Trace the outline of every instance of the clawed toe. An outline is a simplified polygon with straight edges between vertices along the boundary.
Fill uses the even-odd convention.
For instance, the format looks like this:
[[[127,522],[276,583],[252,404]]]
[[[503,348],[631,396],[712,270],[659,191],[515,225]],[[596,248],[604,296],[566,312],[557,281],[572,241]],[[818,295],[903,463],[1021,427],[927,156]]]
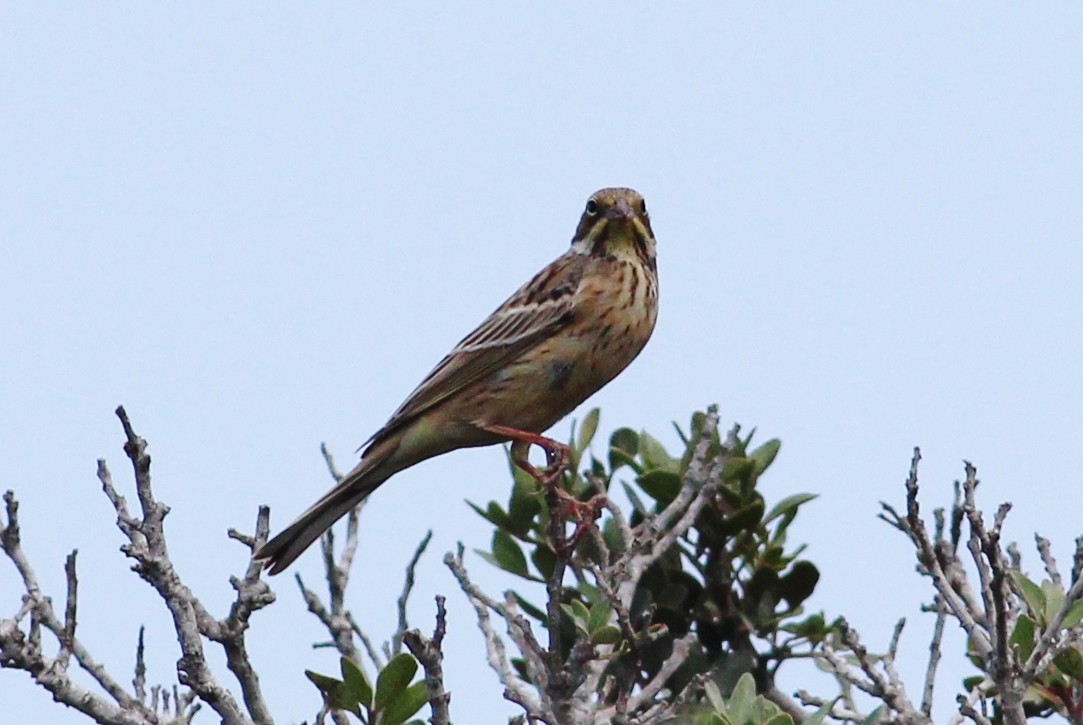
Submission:
[[[568,470],[570,461],[570,451],[567,446],[558,444],[552,447],[545,447],[547,462],[547,468],[537,472],[536,479],[542,486],[549,488],[557,486],[564,473]]]

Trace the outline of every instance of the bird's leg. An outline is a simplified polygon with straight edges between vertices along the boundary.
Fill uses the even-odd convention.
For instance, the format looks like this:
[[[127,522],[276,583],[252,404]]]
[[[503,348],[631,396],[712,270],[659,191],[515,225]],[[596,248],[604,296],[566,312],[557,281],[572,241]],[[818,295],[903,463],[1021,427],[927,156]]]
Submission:
[[[602,510],[606,505],[607,499],[603,492],[592,497],[587,501],[580,501],[570,496],[563,501],[564,507],[562,512],[575,522],[575,529],[567,541],[566,547],[569,552],[574,550],[581,538],[594,527],[594,523],[601,515]]]
[[[545,487],[552,488],[567,469],[570,461],[570,449],[566,445],[538,434],[506,426],[492,424],[483,427],[488,431],[512,439],[511,453],[512,461]],[[537,445],[545,451],[547,460],[547,467],[540,471],[531,464],[528,457],[530,445]]]
[[[488,425],[487,430],[512,439],[511,452],[512,461],[536,480],[559,501],[560,515],[566,520],[574,521],[576,529],[564,545],[565,552],[558,552],[564,555],[570,554],[578,542],[600,516],[605,504],[605,494],[599,494],[584,502],[567,492],[559,484],[559,479],[568,468],[571,453],[568,446],[538,434],[498,425]],[[547,468],[539,472],[528,460],[530,445],[537,445],[545,451],[547,459]]]

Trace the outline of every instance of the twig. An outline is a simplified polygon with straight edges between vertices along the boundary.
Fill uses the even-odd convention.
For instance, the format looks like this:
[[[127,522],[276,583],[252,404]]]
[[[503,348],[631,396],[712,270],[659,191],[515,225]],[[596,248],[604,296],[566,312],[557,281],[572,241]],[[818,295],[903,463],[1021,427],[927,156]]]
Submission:
[[[559,483],[548,487],[545,493],[545,500],[548,510],[547,543],[555,554],[553,570],[546,579],[548,650],[538,653],[546,667],[545,689],[551,702],[563,708],[571,692],[570,682],[564,664],[561,643],[561,627],[563,595],[563,579],[571,554],[565,531],[565,523],[561,509],[561,499],[556,488]],[[569,713],[560,713],[560,722],[565,721]]]
[[[459,543],[456,554],[448,553],[443,561],[449,568],[475,610],[479,628],[485,637],[487,660],[505,688],[505,697],[521,705],[529,718],[539,718],[548,709],[529,684],[517,675],[510,664],[504,643],[493,627],[489,613],[493,611],[508,620],[507,612],[503,604],[497,602],[480,590],[470,579],[463,562],[463,545]],[[531,636],[523,640],[529,644],[524,653],[528,667],[535,670],[532,675],[545,676],[544,667],[539,668],[538,664],[542,657],[540,645]],[[539,688],[543,698],[545,689]]]
[[[404,635],[408,629],[407,608],[409,597],[415,583],[415,569],[432,538],[432,530],[430,529],[419,543],[411,559],[406,568],[403,589],[397,601],[398,625],[391,639],[391,651],[393,655],[401,651]]]
[[[946,617],[946,610],[942,599],[938,594],[935,598],[936,616],[933,632],[929,647],[929,657],[924,680],[921,708],[922,713],[931,716],[936,673],[941,656],[942,639]]]
[[[1046,571],[1049,576],[1051,581],[1058,586],[1062,586],[1062,580],[1055,561],[1051,553],[1049,540],[1035,533],[1035,540],[1037,549]]]
[[[852,672],[845,658],[831,646],[825,646],[822,652],[836,675],[848,683],[883,702],[894,711],[900,714],[906,723],[932,723],[931,719],[914,707],[907,696],[905,688],[893,666],[885,663],[884,672],[880,672],[855,631],[841,618],[835,622],[842,642],[851,653],[864,677],[859,676]],[[892,640],[896,640],[901,629],[901,624],[897,624]]]
[[[145,627],[141,625],[139,631],[137,643],[133,682],[132,683],[136,696],[142,704],[145,702],[146,695],[145,684],[146,680],[145,651],[144,643]]]
[[[123,498],[115,494],[105,461],[99,460],[99,477],[107,496],[114,505],[118,519],[118,526],[130,541],[121,550],[135,562],[133,569],[159,593],[171,614],[182,653],[177,665],[180,682],[190,687],[227,723],[250,723],[230,692],[219,683],[206,663],[197,611],[202,609],[192,593],[182,582],[169,557],[162,524],[170,508],[155,499],[151,486],[150,470],[151,458],[146,452],[146,441],[135,433],[124,408],[120,406],[115,410],[126,435],[124,450],[132,464],[136,482],[136,490],[143,516],[138,521],[129,515]]]
[[[332,638],[331,644],[341,655],[361,666],[361,661],[352,637],[356,625],[345,612],[335,612],[328,609],[314,592],[306,587],[300,573],[295,573],[295,579],[308,609],[326,627]],[[378,669],[382,663],[378,657],[372,657]]]
[[[261,506],[258,510],[255,526],[255,535],[247,541],[241,540],[250,551],[249,563],[244,578],[230,576],[230,583],[237,595],[226,618],[218,623],[217,627],[205,634],[222,645],[226,653],[227,665],[239,683],[247,709],[256,723],[272,724],[272,716],[260,689],[258,676],[249,659],[245,641],[245,634],[252,614],[275,601],[275,594],[261,577],[262,565],[250,557],[267,540],[269,533],[269,507]]]
[[[65,604],[64,626],[60,636],[60,650],[57,657],[58,663],[63,669],[67,669],[74,646],[77,608],[77,602],[78,580],[76,574],[76,562],[77,550],[73,550],[66,559],[65,566],[65,573],[67,584],[67,588]]]
[[[0,547],[15,566],[22,580],[26,594],[19,611],[14,619],[0,619],[0,666],[25,670],[57,700],[100,722],[143,722],[154,714],[126,692],[90,654],[74,633],[76,587],[69,578],[66,612],[70,613],[69,624],[61,621],[52,607],[51,599],[44,595],[35,572],[22,548],[18,514],[19,504],[11,490],[3,495],[7,522],[0,530]],[[109,701],[78,685],[68,677],[68,657],[51,658],[43,653],[41,638],[42,626],[61,641],[61,654],[66,650],[76,661],[105,691],[114,702]],[[23,633],[18,623],[28,614],[31,620],[29,633]],[[69,577],[74,577],[74,559],[70,558],[66,571]]]
[[[628,699],[628,712],[635,712],[649,704],[655,698],[675,672],[686,662],[691,653],[691,647],[697,638],[695,632],[690,632],[683,637],[674,640],[671,654],[647,684],[643,688]]]
[[[378,670],[384,666],[384,662],[373,642],[368,636],[360,627],[354,618],[352,612],[347,611],[346,616],[355,635],[361,640],[366,652]]]
[[[403,642],[422,666],[425,673],[425,682],[432,714],[429,722],[433,725],[451,725],[449,708],[450,696],[444,686],[442,664],[443,657],[442,644],[446,631],[446,619],[445,598],[438,594],[435,599],[437,608],[435,629],[431,638],[426,637],[417,630],[410,630],[404,633]]]

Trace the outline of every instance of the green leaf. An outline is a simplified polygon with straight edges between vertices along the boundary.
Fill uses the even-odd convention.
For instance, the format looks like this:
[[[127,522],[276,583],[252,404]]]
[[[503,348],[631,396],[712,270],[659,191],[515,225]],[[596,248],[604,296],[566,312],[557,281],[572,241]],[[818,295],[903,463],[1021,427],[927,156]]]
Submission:
[[[1019,588],[1033,618],[1038,619],[1044,614],[1045,608],[1045,597],[1041,588],[1036,584],[1024,575],[1021,571],[1015,570],[1009,572],[1013,580]]]
[[[823,725],[830,714],[835,701],[831,701],[824,704],[812,714],[806,717],[802,724],[803,725]]]
[[[1063,621],[1062,626],[1065,629],[1070,629],[1083,620],[1083,600],[1076,600],[1071,606]]]
[[[595,645],[606,644],[618,644],[622,639],[622,635],[620,630],[616,627],[612,625],[605,625],[591,632],[590,637],[590,642]]]
[[[708,681],[704,683],[704,691],[711,706],[716,711],[722,713],[726,712],[726,704],[716,683],[712,681]]]
[[[351,698],[346,692],[344,683],[328,676],[319,674],[309,670],[305,670],[305,674],[316,686],[320,691],[327,705],[333,709],[349,711],[360,717],[361,711],[358,703]]]
[[[523,537],[529,532],[531,524],[541,509],[542,503],[538,495],[539,485],[534,479],[520,469],[516,469],[522,473],[522,477],[516,475],[509,503],[507,518],[507,528],[513,534],[519,537]]]
[[[417,662],[409,653],[400,653],[391,659],[378,675],[374,703],[374,709],[381,711],[407,688],[417,669]]]
[[[612,613],[612,608],[609,602],[604,599],[600,599],[591,608],[588,616],[587,625],[587,631],[592,634],[602,627],[608,624]]]
[[[600,416],[600,408],[594,408],[587,413],[582,422],[576,442],[576,450],[581,453],[588,448],[597,430]]]
[[[610,480],[609,474],[606,470],[604,464],[595,457],[591,457],[590,475],[596,479],[597,485],[605,491],[608,491]]]
[[[397,697],[392,700],[382,712],[379,721],[380,725],[400,725],[417,712],[428,700],[428,693],[424,681],[419,681],[404,689]]]
[[[1053,661],[1058,670],[1070,678],[1077,681],[1083,679],[1083,656],[1078,650],[1073,647],[1069,647],[1063,650],[1054,657]]]
[[[536,546],[531,554],[531,559],[542,578],[547,579],[553,574],[556,564],[556,557],[552,550],[545,544],[540,544]]]
[[[779,713],[763,721],[764,725],[794,725],[794,720],[787,714],[783,713]],[[807,719],[803,723],[807,723]]]
[[[585,581],[581,581],[573,587],[569,587],[568,590],[573,592],[578,591],[583,597],[586,603],[591,604],[601,601],[605,598],[601,590]]]
[[[499,568],[501,568],[500,564],[493,555],[489,552],[484,550],[478,549],[473,549],[474,553],[493,566]]]
[[[322,693],[326,694],[342,684],[342,682],[332,677],[309,670],[305,670],[304,673]]]
[[[780,439],[771,439],[753,451],[748,457],[754,461],[756,473],[761,474],[769,467],[777,455],[781,445]]]
[[[965,691],[970,692],[981,683],[985,680],[985,675],[975,675],[963,679],[963,687]]]
[[[1065,596],[1064,589],[1050,580],[1043,580],[1041,587],[1046,600],[1045,615],[1043,619],[1043,623],[1047,623],[1051,622],[1062,607]]]
[[[971,638],[967,638],[966,656],[974,666],[980,669],[984,667],[983,659],[977,654],[977,649]]]
[[[547,620],[547,615],[541,609],[524,598],[512,589],[511,593],[515,598],[520,607],[530,616],[539,621],[544,622]]]
[[[728,459],[723,467],[722,474],[723,481],[730,483],[742,483],[753,473],[755,464],[751,459],[735,456]]]
[[[795,494],[784,498],[772,507],[769,513],[764,517],[763,522],[765,525],[770,523],[775,519],[790,512],[794,512],[803,504],[818,498],[818,494],[811,494],[804,493],[800,494]]]
[[[759,498],[731,513],[719,526],[720,533],[727,536],[732,536],[742,531],[754,529],[761,519],[764,509],[764,502]]]
[[[683,446],[688,447],[689,443],[689,438],[676,421],[672,421],[672,425],[676,433],[681,440]]]
[[[802,560],[793,563],[789,572],[780,578],[780,593],[790,607],[796,607],[808,598],[813,592],[820,576],[817,567],[810,562]]]
[[[628,465],[639,472],[639,467],[635,460],[639,447],[639,437],[636,432],[628,428],[620,428],[611,435],[610,441],[609,462],[611,471],[615,472],[621,465]]]
[[[490,502],[487,509],[485,511],[472,502],[467,501],[468,505],[477,513],[491,523],[504,529],[510,525],[507,516],[499,505],[495,502]]]
[[[728,701],[727,705],[733,719],[739,722],[744,722],[752,717],[756,695],[754,678],[746,671],[738,680]]]
[[[770,569],[762,567],[755,570],[745,585],[745,592],[743,607],[747,613],[753,620],[753,624],[758,628],[765,622],[773,620],[776,607],[780,598],[778,573]]]
[[[639,442],[642,455],[645,461],[654,467],[676,471],[675,462],[662,445],[645,431],[640,434]]]
[[[1033,619],[1026,615],[1020,615],[1017,620],[1015,626],[1009,639],[1009,645],[1013,647],[1018,647],[1020,660],[1025,662],[1030,656],[1035,646],[1035,623]]]
[[[804,637],[816,644],[829,634],[831,630],[827,625],[822,612],[810,615],[803,620],[784,625],[780,629],[800,637]]]
[[[881,721],[886,706],[882,705],[872,711],[863,722],[863,725],[875,725]]]
[[[590,613],[584,602],[578,599],[574,599],[570,604],[573,618],[578,622],[582,622],[584,626],[589,619]]]
[[[652,469],[639,476],[637,483],[639,487],[659,503],[663,508],[673,501],[681,489],[682,483],[680,478],[676,473],[660,469]]]
[[[365,708],[371,707],[373,693],[371,687],[362,671],[357,665],[346,657],[341,657],[340,666],[346,694]]]
[[[571,604],[563,603],[559,606],[564,613],[575,625],[579,629],[585,630],[585,624],[578,619],[576,610],[572,606]]]
[[[626,543],[623,538],[621,530],[615,518],[609,516],[603,524],[602,533],[605,542],[610,551],[616,554],[622,554],[626,549]]]
[[[649,510],[638,497],[634,489],[626,483],[622,482],[622,486],[632,505],[633,510],[645,516],[649,514]]]
[[[496,529],[493,534],[492,541],[492,551],[493,557],[500,568],[524,578],[531,578],[527,566],[526,558],[518,544],[509,533],[501,529]]]

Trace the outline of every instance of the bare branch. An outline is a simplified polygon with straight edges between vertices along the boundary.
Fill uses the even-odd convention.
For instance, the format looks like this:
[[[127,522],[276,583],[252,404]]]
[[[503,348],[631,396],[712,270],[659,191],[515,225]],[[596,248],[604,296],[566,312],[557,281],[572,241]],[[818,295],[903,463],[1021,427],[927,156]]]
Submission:
[[[459,543],[456,554],[448,553],[443,560],[458,581],[461,588],[475,610],[479,628],[485,637],[487,658],[490,666],[496,673],[506,690],[505,697],[521,705],[530,718],[540,717],[547,709],[530,684],[521,679],[512,668],[503,641],[493,628],[489,612],[493,611],[508,620],[504,605],[495,601],[483,592],[471,581],[463,563],[463,545]],[[542,657],[541,647],[531,636],[523,641],[527,643],[526,652],[528,665],[538,674],[544,677],[544,667],[539,667]]]
[[[431,638],[425,637],[417,629],[404,632],[403,640],[410,651],[423,667],[432,715],[429,721],[432,725],[451,725],[449,709],[450,695],[444,688],[442,664],[443,659],[442,644],[446,631],[446,622],[445,597],[437,595],[435,599],[437,608],[435,629]]]
[[[670,655],[648,683],[638,692],[628,699],[628,712],[635,712],[649,704],[662,690],[666,683],[687,660],[691,652],[691,646],[696,640],[696,634],[692,632],[674,641],[672,653]]]
[[[73,581],[75,576],[74,559],[70,557],[66,570],[68,576],[67,623],[61,621],[53,609],[50,598],[44,595],[37,577],[22,548],[18,517],[18,503],[11,490],[3,495],[7,517],[7,525],[0,529],[0,544],[20,575],[26,592],[23,605],[15,619],[0,621],[0,666],[26,670],[57,699],[93,717],[116,718],[122,716],[125,710],[137,711],[139,705],[106,671],[103,665],[96,662],[74,633],[76,585]],[[87,673],[100,685],[119,707],[98,698],[69,680],[66,673],[67,657],[49,658],[42,653],[40,630],[43,626],[61,641],[61,654],[66,650]],[[19,622],[26,614],[31,614],[31,627],[28,637],[19,628]]]
[[[123,499],[112,488],[111,478],[104,461],[99,461],[99,476],[107,496],[114,505],[118,518],[118,526],[130,541],[121,550],[135,562],[133,569],[159,593],[171,614],[182,654],[176,665],[180,682],[190,687],[227,723],[250,723],[230,692],[219,683],[206,663],[201,636],[201,623],[207,628],[215,623],[199,616],[202,607],[191,592],[182,582],[169,557],[164,532],[164,519],[170,508],[155,499],[151,486],[150,468],[151,458],[146,452],[146,441],[135,433],[122,405],[115,410],[126,435],[124,450],[132,464],[136,482],[136,489],[143,517],[137,520],[130,516]]]
[[[922,713],[931,716],[936,673],[941,655],[942,638],[946,619],[946,610],[941,597],[935,596],[936,618],[933,633],[929,647],[929,658],[924,680],[921,708]]]
[[[352,638],[355,625],[345,612],[334,612],[329,610],[315,593],[306,587],[300,573],[295,573],[295,579],[308,609],[328,630],[332,638],[331,645],[335,647],[342,656],[361,666],[360,658]],[[374,661],[379,669],[380,660],[374,657]]]
[[[136,696],[141,703],[145,703],[146,693],[145,687],[146,679],[145,650],[144,642],[145,626],[140,626],[137,643],[133,682],[132,683]]]
[[[1062,580],[1055,561],[1051,553],[1049,540],[1036,533],[1035,538],[1036,546],[1046,571],[1051,581],[1058,586],[1063,586]]]
[[[398,625],[391,638],[391,651],[393,655],[397,654],[401,651],[404,635],[408,629],[407,608],[409,597],[415,583],[415,574],[416,566],[431,540],[432,536],[431,528],[419,543],[406,569],[403,589],[397,602],[398,620]],[[443,609],[441,604],[437,609]]]

